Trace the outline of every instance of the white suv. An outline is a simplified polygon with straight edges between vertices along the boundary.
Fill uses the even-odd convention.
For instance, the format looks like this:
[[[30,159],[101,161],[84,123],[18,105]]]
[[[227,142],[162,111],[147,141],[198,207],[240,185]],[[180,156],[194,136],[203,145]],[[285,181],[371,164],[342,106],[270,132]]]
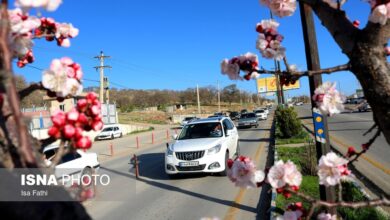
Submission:
[[[239,138],[237,129],[232,121],[227,117],[219,117],[213,118],[201,119],[191,122],[184,126],[181,132],[174,143],[170,145],[167,144],[167,149],[165,155],[165,172],[170,176],[180,173],[192,173],[197,172],[218,173],[224,176],[227,170],[227,162],[229,158],[233,158],[235,155],[239,155],[239,147],[238,142]]]

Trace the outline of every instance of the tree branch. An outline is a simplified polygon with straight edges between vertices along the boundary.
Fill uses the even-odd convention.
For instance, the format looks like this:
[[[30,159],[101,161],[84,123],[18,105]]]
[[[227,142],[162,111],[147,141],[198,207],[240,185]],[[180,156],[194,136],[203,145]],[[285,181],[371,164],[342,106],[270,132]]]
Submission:
[[[64,154],[65,151],[64,147],[65,149],[64,145],[65,147],[65,141],[61,140],[58,150],[55,155],[55,156],[51,162],[51,163],[50,167],[53,168],[58,164]]]
[[[290,75],[298,79],[299,78],[305,76],[311,76],[323,74],[328,74],[336,72],[345,71],[351,70],[350,69],[351,65],[348,63],[346,64],[345,64],[333,67],[322,69],[316,70],[291,72],[288,67],[287,71],[280,71],[282,72],[276,71],[266,70],[264,69],[258,70],[254,70],[251,72],[256,72],[260,74],[273,74]],[[286,68],[288,66],[287,61],[285,61]]]
[[[37,82],[39,83],[33,83],[28,86],[28,87],[23,89],[18,92],[18,93],[20,100],[22,100],[26,97],[32,93],[37,90],[46,90],[43,86],[41,82]]]
[[[8,5],[8,0],[2,0],[1,5],[1,20],[2,24],[0,30],[0,43],[1,63],[1,67],[4,71],[7,82],[5,82],[5,87],[9,104],[12,111],[14,113],[12,119],[14,121],[16,129],[12,132],[15,132],[19,142],[19,150],[23,160],[21,160],[23,166],[30,167],[37,167],[36,160],[33,154],[32,149],[28,142],[28,132],[26,127],[23,122],[22,117],[20,110],[20,104],[19,102],[14,79],[12,73],[11,61],[12,57],[8,45],[8,39],[10,27],[9,28]]]
[[[333,8],[328,4],[321,0],[300,0],[300,2],[310,5],[317,16],[321,21],[322,25],[326,27],[329,32],[333,37],[342,50],[343,53],[347,54],[351,53],[355,45],[355,37],[359,34],[360,30],[358,28],[354,27],[350,20],[346,16],[345,11],[340,10]]]

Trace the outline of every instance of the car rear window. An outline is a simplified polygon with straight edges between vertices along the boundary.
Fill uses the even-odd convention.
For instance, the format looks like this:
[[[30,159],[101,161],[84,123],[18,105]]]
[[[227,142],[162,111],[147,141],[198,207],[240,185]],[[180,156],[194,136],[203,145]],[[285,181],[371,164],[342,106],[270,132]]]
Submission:
[[[253,113],[247,113],[249,114],[244,114],[240,117],[243,118],[253,118],[257,116]]]

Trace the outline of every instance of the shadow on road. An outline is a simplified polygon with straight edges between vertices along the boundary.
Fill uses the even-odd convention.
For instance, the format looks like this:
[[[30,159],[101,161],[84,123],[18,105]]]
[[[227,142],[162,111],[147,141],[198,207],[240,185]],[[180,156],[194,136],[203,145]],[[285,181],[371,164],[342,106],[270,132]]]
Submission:
[[[229,207],[233,207],[250,212],[257,213],[257,211],[255,208],[237,203],[232,201],[226,200],[221,199],[202,194],[183,189],[178,187],[159,182],[146,179],[141,176],[137,181],[165,190],[172,191],[184,194],[198,198],[217,203],[228,206]],[[131,173],[125,173],[107,168],[105,167],[101,167],[101,169],[126,177],[133,179],[136,179],[134,175]]]
[[[140,162],[139,167],[139,174],[150,179],[159,180],[180,179],[186,179],[203,178],[209,176],[209,175],[204,173],[184,174],[175,175],[174,177],[168,177],[166,173],[165,174],[164,164],[164,160],[165,154],[163,153],[151,153],[149,154],[142,154],[137,157],[139,162]],[[134,172],[133,170],[132,168],[132,172]]]
[[[263,142],[269,142],[270,140],[270,138],[259,138],[257,139],[239,139],[240,142],[260,142],[258,143]]]
[[[268,131],[271,129],[265,129],[259,128],[251,129],[239,128],[241,129],[237,129],[241,132],[248,132],[251,131],[249,132],[256,131]]]

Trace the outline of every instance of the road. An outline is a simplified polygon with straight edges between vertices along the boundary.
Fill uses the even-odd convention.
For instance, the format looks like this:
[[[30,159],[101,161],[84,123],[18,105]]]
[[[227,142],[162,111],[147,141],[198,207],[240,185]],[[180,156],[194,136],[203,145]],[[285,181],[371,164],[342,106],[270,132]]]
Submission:
[[[331,144],[340,152],[344,154],[346,153],[349,146],[354,146],[359,152],[361,149],[361,144],[366,143],[374,134],[376,130],[365,136],[362,135],[374,124],[372,112],[352,112],[354,113],[345,112],[328,118],[328,123],[331,140]],[[364,175],[369,181],[362,181],[365,182],[370,182],[371,187],[377,188],[375,189],[380,191],[378,193],[390,195],[390,147],[383,136],[379,136],[376,140],[367,153],[356,162],[354,163],[356,170]],[[302,122],[312,128],[311,110],[309,105],[305,105],[303,106],[296,106],[299,117],[303,118]]]
[[[259,202],[262,189],[241,189],[236,187],[225,177],[201,174],[191,175],[184,175],[174,179],[169,179],[164,172],[164,154],[166,147],[163,143],[128,153],[122,153],[117,156],[105,159],[101,164],[100,174],[108,174],[112,180],[108,186],[98,186],[96,198],[84,203],[87,210],[93,219],[181,219],[200,219],[204,217],[217,217],[221,219],[254,219],[259,218],[258,213],[266,211],[259,206],[264,205]],[[270,129],[272,121],[268,119],[267,121],[262,121],[259,128],[245,129],[239,130],[241,154],[249,156],[257,161],[257,165],[260,169],[264,169],[268,150]],[[132,153],[137,153],[140,163],[140,180],[135,180],[134,171],[129,163],[129,158]],[[123,147],[128,143],[120,139],[112,140],[114,146]],[[105,141],[98,144],[103,145],[112,141]]]

